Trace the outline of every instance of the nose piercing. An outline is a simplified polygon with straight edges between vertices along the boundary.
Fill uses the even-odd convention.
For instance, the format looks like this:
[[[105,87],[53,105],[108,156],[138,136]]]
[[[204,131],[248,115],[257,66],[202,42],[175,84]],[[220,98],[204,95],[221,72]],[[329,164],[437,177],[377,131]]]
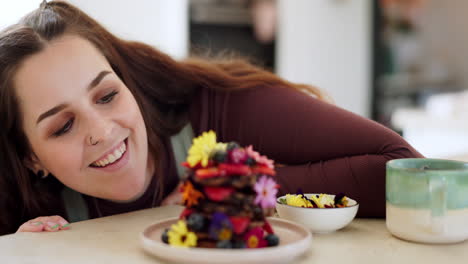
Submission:
[[[99,142],[99,140],[94,142],[93,141],[92,136],[90,136],[90,144],[93,145],[93,146],[98,144]]]

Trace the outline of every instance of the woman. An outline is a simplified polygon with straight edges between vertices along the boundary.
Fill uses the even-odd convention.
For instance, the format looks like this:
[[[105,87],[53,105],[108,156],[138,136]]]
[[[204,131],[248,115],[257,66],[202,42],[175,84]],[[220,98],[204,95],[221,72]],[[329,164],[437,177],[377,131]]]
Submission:
[[[176,187],[180,173],[178,164],[183,158],[184,147],[179,148],[181,142],[210,129],[217,132],[219,141],[236,141],[241,145],[251,145],[283,166],[277,168],[280,193],[296,192],[299,187],[306,192],[344,193],[360,201],[360,217],[383,217],[385,212],[385,162],[393,158],[422,157],[398,135],[380,125],[326,103],[318,90],[308,86],[292,84],[242,61],[209,62],[201,60],[176,61],[147,45],[117,38],[84,13],[66,2],[42,3],[40,8],[0,34],[0,125],[2,129],[0,136],[0,234],[17,231],[55,231],[67,228],[68,222],[104,216],[179,202],[176,194],[169,195]]]

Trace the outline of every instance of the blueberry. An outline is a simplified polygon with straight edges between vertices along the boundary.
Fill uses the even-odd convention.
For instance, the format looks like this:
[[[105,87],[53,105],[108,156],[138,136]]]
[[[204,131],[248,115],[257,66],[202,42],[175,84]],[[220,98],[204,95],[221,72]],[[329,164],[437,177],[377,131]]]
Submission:
[[[228,240],[222,240],[218,242],[217,241],[216,247],[219,248],[231,248],[233,247],[231,242]]]
[[[256,161],[252,158],[249,157],[246,162],[247,165],[252,166],[256,164]]]
[[[265,238],[268,244],[268,246],[277,246],[279,243],[279,237],[277,235],[273,234],[268,234]]]
[[[191,230],[196,231],[200,231],[203,229],[204,225],[204,217],[200,214],[196,213],[192,213],[188,218],[187,221],[187,225]]]
[[[166,228],[163,233],[162,236],[162,241],[167,244],[169,243],[168,240],[169,239],[168,234],[169,228]]]
[[[214,153],[213,160],[218,163],[222,163],[226,161],[228,156],[227,153],[228,152],[222,151],[217,151]]]
[[[238,249],[246,248],[246,245],[244,241],[240,240],[236,240],[235,242],[234,240],[233,247],[234,248],[240,248]]]
[[[227,146],[227,150],[229,151],[240,147],[240,145],[238,143],[234,142],[229,142]]]
[[[257,219],[263,219],[264,216],[263,211],[260,207],[256,206],[256,208],[255,206],[253,210],[254,218]]]

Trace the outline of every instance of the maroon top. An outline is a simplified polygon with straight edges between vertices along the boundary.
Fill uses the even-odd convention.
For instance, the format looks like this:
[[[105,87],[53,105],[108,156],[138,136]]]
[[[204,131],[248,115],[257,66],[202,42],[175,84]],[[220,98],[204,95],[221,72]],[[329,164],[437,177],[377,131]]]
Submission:
[[[396,133],[377,123],[292,89],[291,88],[259,88],[228,93],[202,89],[195,98],[191,107],[190,120],[195,136],[209,130],[214,130],[221,142],[237,141],[241,146],[253,145],[254,149],[274,160],[277,166],[276,180],[281,185],[279,194],[294,193],[300,188],[305,192],[336,194],[342,192],[360,203],[358,217],[385,217],[385,165],[388,160],[399,158],[423,157]],[[155,185],[153,180],[152,187],[137,201],[127,204],[117,204],[97,199],[99,206],[104,215],[152,207],[151,199]],[[173,190],[177,182],[177,176],[174,159],[170,144],[166,141],[164,153],[165,175],[168,183],[166,194]],[[90,205],[88,200],[91,216],[97,216],[95,206]]]

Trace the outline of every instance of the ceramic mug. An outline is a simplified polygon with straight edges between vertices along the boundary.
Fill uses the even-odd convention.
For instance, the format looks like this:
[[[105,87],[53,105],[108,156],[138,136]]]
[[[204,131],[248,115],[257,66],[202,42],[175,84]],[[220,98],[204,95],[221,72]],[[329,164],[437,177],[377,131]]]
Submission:
[[[451,243],[460,242],[468,239],[468,163],[458,161],[420,158],[421,159],[398,159],[387,162],[386,167],[386,224],[389,231],[395,236],[406,240],[425,243]]]

